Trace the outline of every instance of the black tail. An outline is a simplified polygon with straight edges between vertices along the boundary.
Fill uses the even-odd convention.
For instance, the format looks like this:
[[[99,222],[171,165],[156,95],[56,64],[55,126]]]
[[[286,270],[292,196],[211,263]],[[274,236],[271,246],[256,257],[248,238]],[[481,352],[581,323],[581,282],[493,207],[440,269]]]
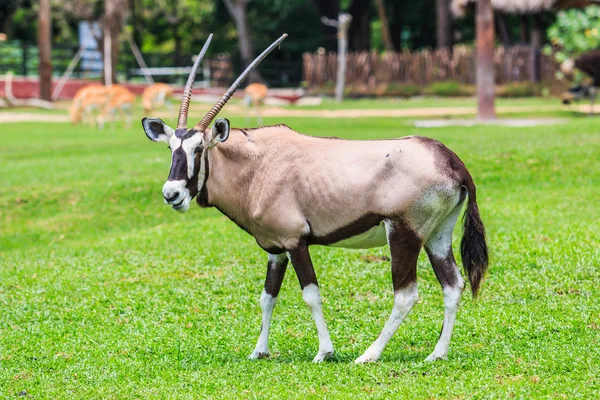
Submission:
[[[488,251],[486,242],[484,226],[479,214],[478,206],[476,200],[475,186],[471,180],[466,186],[468,190],[468,203],[466,211],[463,217],[464,230],[461,245],[461,252],[462,262],[469,279],[473,297],[476,297],[483,277],[488,266]]]

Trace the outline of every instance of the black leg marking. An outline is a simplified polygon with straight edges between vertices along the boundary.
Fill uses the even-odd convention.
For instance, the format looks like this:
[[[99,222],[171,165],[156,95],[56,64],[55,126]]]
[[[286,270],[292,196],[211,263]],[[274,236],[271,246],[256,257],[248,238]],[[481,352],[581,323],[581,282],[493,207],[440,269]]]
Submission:
[[[408,227],[404,223],[388,222],[388,241],[390,248],[391,256],[393,288],[395,292],[415,283],[416,283],[416,278],[417,262],[422,243],[421,239]]]
[[[301,288],[302,289],[311,284],[318,286],[318,283],[307,245],[305,244],[300,244],[299,247],[288,252],[294,269],[297,275]]]
[[[437,256],[426,245],[426,251],[435,274],[442,287],[455,287],[458,281],[457,272],[457,268],[453,253],[452,248],[447,249],[447,255],[444,259]]]
[[[283,260],[277,260],[270,258],[267,267],[267,273],[265,282],[264,287],[265,292],[273,297],[277,297],[279,293],[287,268],[288,260],[286,256],[282,256]]]

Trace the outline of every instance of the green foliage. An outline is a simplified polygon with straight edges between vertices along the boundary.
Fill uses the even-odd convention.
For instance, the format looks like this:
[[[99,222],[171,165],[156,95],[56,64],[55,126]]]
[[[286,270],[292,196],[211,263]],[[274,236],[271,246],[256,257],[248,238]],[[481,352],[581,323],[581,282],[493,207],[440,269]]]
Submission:
[[[425,94],[430,95],[444,97],[452,97],[471,96],[475,93],[473,87],[461,83],[456,81],[444,81],[442,82],[435,82],[431,84],[424,89]]]
[[[514,82],[497,88],[497,95],[503,97],[513,98],[524,97],[531,97],[540,96],[542,91],[541,86],[531,82]]]
[[[555,48],[554,56],[558,62],[562,62],[570,58],[575,58],[582,53],[591,50],[596,49],[600,47],[600,6],[590,6],[584,9],[573,9],[559,12],[555,23],[548,28],[547,35],[553,47],[548,46],[545,50],[549,54]]]
[[[600,48],[600,6],[590,6],[583,9],[573,9],[559,12],[555,23],[548,28],[547,35],[552,45],[545,46],[543,50],[545,54],[553,56],[558,63],[570,63],[584,52]],[[564,79],[565,76],[563,71],[557,71],[557,79]],[[574,77],[576,82],[582,79],[581,74],[577,71]]]
[[[382,95],[397,97],[401,97],[405,98],[417,96],[422,94],[422,87],[418,85],[410,84],[390,83],[384,87],[384,89],[381,94]]]
[[[317,366],[310,362],[317,350],[317,333],[290,266],[273,317],[271,344],[272,358],[256,362],[247,361],[261,328],[259,303],[267,257],[248,235],[214,209],[193,208],[185,215],[175,213],[162,203],[161,188],[171,162],[166,146],[148,142],[139,125],[130,130],[102,131],[67,124],[35,123],[3,124],[0,133],[0,301],[0,392],[3,398],[115,398],[119,399],[154,398],[187,399],[214,398],[597,398],[600,385],[598,266],[600,262],[600,222],[597,207],[600,164],[589,161],[600,159],[600,120],[576,117],[563,126],[512,129],[505,127],[483,126],[424,130],[413,127],[411,119],[377,118],[267,118],[268,124],[285,122],[304,134],[360,139],[372,139],[417,134],[437,138],[456,151],[468,166],[477,184],[479,205],[488,233],[492,264],[480,296],[475,302],[465,292],[448,360],[431,364],[422,362],[435,346],[443,316],[442,291],[424,253],[419,260],[418,280],[421,299],[391,341],[380,363],[358,367],[352,363],[376,338],[389,315],[393,299],[388,264],[377,259],[388,254],[387,247],[356,251],[315,247],[311,252],[324,297],[324,311],[337,352],[333,361]],[[232,125],[242,125],[245,118],[233,118]],[[429,103],[451,102],[443,98]]]

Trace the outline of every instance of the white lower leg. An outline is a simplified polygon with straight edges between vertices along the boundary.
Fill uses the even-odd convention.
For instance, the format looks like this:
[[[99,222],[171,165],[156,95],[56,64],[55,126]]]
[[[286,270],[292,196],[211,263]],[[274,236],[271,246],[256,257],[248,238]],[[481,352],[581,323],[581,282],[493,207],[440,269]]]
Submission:
[[[304,300],[310,309],[314,320],[315,320],[319,341],[319,351],[313,360],[313,362],[322,362],[329,356],[333,355],[334,351],[322,310],[322,303],[319,289],[317,285],[313,284],[310,284],[304,287],[302,292]]]
[[[391,338],[418,300],[418,292],[416,282],[409,286],[395,292],[392,312],[381,333],[377,339],[373,343],[365,352],[362,356],[355,360],[356,363],[363,363],[377,361],[381,355],[385,347]]]
[[[425,361],[433,361],[446,358],[448,351],[454,327],[459,304],[460,300],[465,284],[461,279],[456,286],[448,287],[444,288],[444,302],[445,306],[443,326],[439,339],[432,354],[427,357]]]
[[[268,342],[271,319],[277,298],[272,296],[263,290],[260,301],[262,316],[261,330],[254,352],[248,357],[251,359],[255,359],[267,357],[269,356]]]

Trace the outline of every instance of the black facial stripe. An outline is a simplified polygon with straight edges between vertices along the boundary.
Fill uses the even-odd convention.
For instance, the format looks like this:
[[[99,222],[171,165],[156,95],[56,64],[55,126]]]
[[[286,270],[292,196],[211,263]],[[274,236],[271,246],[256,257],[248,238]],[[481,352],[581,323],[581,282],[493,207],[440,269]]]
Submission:
[[[185,152],[181,146],[173,152],[172,159],[171,169],[169,175],[168,180],[172,181],[177,180],[183,180],[187,181],[188,179],[187,170],[188,172],[187,163],[187,156]]]
[[[200,188],[199,176],[201,165],[202,158],[204,157],[205,167],[206,169],[207,155],[206,149],[201,148],[195,153],[194,160],[194,166],[192,176],[188,181],[186,185],[189,191],[191,196],[193,197],[197,195]],[[202,186],[204,183],[202,181]]]
[[[205,167],[203,181],[200,187],[200,191],[197,197],[197,201],[200,206],[205,207],[209,206],[208,198],[208,194],[206,186],[206,183],[209,175],[208,152],[205,148],[204,151],[204,169]]]

